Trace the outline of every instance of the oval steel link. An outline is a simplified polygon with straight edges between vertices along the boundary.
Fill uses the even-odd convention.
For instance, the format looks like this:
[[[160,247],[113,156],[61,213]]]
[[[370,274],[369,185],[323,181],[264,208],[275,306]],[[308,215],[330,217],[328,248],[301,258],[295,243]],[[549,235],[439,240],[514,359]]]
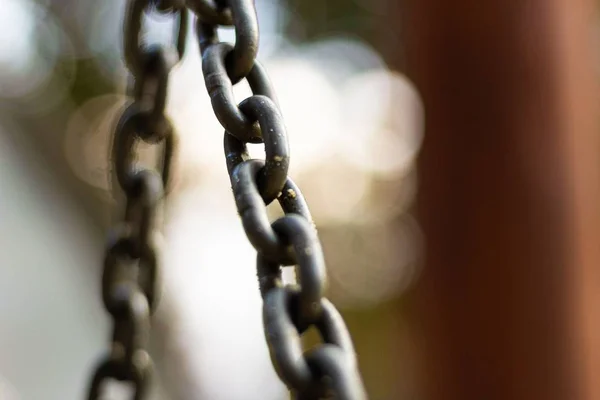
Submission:
[[[203,54],[202,63],[205,85],[211,99],[212,107],[217,118],[226,131],[245,142],[258,143],[262,142],[262,133],[257,121],[246,115],[239,109],[233,93],[233,84],[227,74],[225,63],[226,54],[231,51],[232,46],[226,43],[219,43],[207,46]],[[263,95],[273,99],[277,98],[264,68],[255,60],[254,66],[246,77],[255,95]]]
[[[167,59],[162,47],[152,46],[147,49],[144,54],[143,65],[142,71],[134,84],[134,97],[136,106],[140,113],[139,127],[137,133],[141,139],[148,143],[158,143],[171,133],[172,129],[172,125],[165,115],[165,108],[167,100],[167,92],[169,73],[172,67]]]
[[[135,243],[132,237],[130,228],[122,225],[120,229],[115,230],[115,232],[109,240],[109,244],[106,253],[102,278],[102,295],[105,308],[114,316],[117,312],[111,298],[111,285],[115,281],[135,275],[136,268],[140,277],[138,281],[143,291],[147,298],[151,310],[154,311],[158,301],[159,272],[158,247],[156,240],[151,240],[142,250],[141,254],[135,254]]]
[[[340,313],[330,301],[326,299],[323,299],[322,305],[324,312],[323,310],[322,316],[315,324],[322,337],[324,342],[334,344],[342,350],[346,358],[345,362],[350,368],[357,369],[356,355],[353,343],[348,330]]]
[[[296,262],[295,255],[292,248],[281,240],[272,228],[266,210],[264,201],[259,192],[256,182],[256,176],[264,165],[264,161],[260,160],[249,160],[238,165],[234,170],[231,177],[232,187],[238,212],[242,220],[242,224],[249,240],[258,252],[262,254],[267,259],[278,262],[282,265],[294,265]]]
[[[277,198],[286,181],[290,157],[285,125],[277,107],[267,96],[255,95],[240,103],[240,109],[245,115],[249,115],[254,119],[258,120],[262,132],[266,156],[265,161],[265,165],[260,171],[257,177],[257,183],[260,194],[267,205]]]
[[[139,170],[128,179],[131,184],[131,190],[130,195],[126,201],[125,215],[124,219],[132,231],[132,238],[134,241],[135,256],[138,257],[149,244],[157,216],[157,208],[163,197],[163,187],[161,177],[155,171],[149,170]]]
[[[144,12],[150,10],[151,0],[127,0],[128,4],[124,21],[124,56],[127,67],[136,78],[143,72],[145,46],[140,42],[143,36],[142,25]],[[188,14],[186,9],[182,9],[175,12],[178,16],[178,21],[175,27],[176,42],[175,47],[177,54],[178,60],[182,59],[185,53],[188,22]]]
[[[298,317],[301,324],[310,324],[320,319],[321,315],[321,300],[323,296],[326,284],[325,262],[320,243],[312,226],[307,220],[297,215],[289,214],[273,222],[272,227],[278,237],[293,246],[297,265],[296,269],[301,289],[298,295]]]
[[[253,0],[228,0],[229,8],[231,12],[236,38],[235,43],[231,50],[226,53],[224,62],[227,75],[233,84],[236,84],[249,74],[254,65],[259,45],[259,33],[258,22]],[[214,24],[209,22],[204,21],[201,13],[198,18],[198,25],[197,32],[200,34],[214,30]],[[207,41],[202,37],[198,37],[201,43]],[[206,46],[200,46],[202,50]]]
[[[305,359],[316,381],[322,384],[304,392],[296,392],[295,400],[312,400],[320,398],[334,398],[337,400],[366,400],[366,394],[362,385],[359,373],[352,365],[347,362],[347,354],[339,347],[326,344],[305,353]]]
[[[265,204],[269,204],[272,200],[272,194],[280,201],[286,202],[282,206],[285,212],[286,207],[292,207],[296,211],[288,211],[304,215],[306,219],[312,222],[312,218],[307,205],[300,191],[293,181],[287,177],[287,169],[289,166],[289,156],[284,156],[278,155],[287,152],[287,140],[277,135],[269,135],[265,148],[267,155],[267,161],[259,160],[251,160],[262,162],[263,166],[258,171],[255,176],[257,189]],[[233,186],[234,173],[235,169],[242,163],[250,160],[246,144],[226,132],[224,136],[224,149],[227,168]],[[282,167],[286,170],[285,178],[282,173]],[[261,180],[268,183],[261,186]],[[266,191],[269,187],[273,188],[270,192]],[[283,186],[281,186],[281,180],[283,180]],[[273,180],[273,183],[268,181]]]
[[[226,55],[226,67],[228,75],[234,85],[249,74],[254,65],[259,45],[259,31],[257,15],[254,5],[254,0],[226,0],[231,10],[236,39],[233,50]]]
[[[277,95],[273,85],[270,79],[264,66],[257,60],[255,60],[254,66],[247,77],[247,80],[253,94],[256,95],[262,95],[268,97],[278,108],[278,113],[282,115],[281,111],[279,108],[279,103]]]
[[[264,167],[258,172],[257,179],[258,190],[265,203],[270,204],[281,192],[286,181],[289,164],[289,148],[282,119],[275,104],[265,96],[253,96],[241,103],[240,107],[246,113],[256,117],[264,131],[264,135],[266,159]],[[224,148],[229,172],[232,179],[235,174],[233,170],[237,164],[249,158],[246,146],[243,142],[225,132],[224,143]]]
[[[128,370],[117,360],[109,356],[102,360],[96,368],[92,378],[88,393],[87,400],[102,400],[102,395],[101,390],[103,385],[107,380],[112,379],[120,381],[130,381],[134,386],[134,391],[133,400],[144,400],[149,389],[152,372],[152,363],[150,358],[145,351],[140,351],[134,358],[133,368]]]
[[[139,169],[135,162],[135,146],[137,141],[141,140],[139,133],[143,126],[143,122],[145,115],[139,108],[137,103],[132,103],[123,112],[117,124],[113,140],[113,149],[112,149],[115,174],[119,185],[126,194],[130,193],[133,188],[129,177],[136,173]],[[171,129],[163,142],[162,171],[163,188],[168,188],[172,161],[175,148],[175,135]]]
[[[282,381],[290,388],[303,391],[308,390],[312,384],[312,373],[303,356],[303,349],[301,339],[292,318],[289,314],[291,296],[289,287],[274,287],[265,294],[263,308],[263,320],[266,340],[269,348],[270,354],[275,370]]]
[[[150,324],[150,313],[147,299],[134,281],[117,281],[112,283],[111,288],[111,302],[117,312],[113,316],[114,320],[113,331],[113,358],[121,360],[126,369],[133,368],[134,361],[137,351],[145,349],[148,344]]]
[[[279,203],[285,214],[296,214],[302,217],[312,225],[312,218],[305,200],[295,183],[288,177],[281,194],[278,198]],[[277,262],[266,259],[260,252],[257,255],[257,276],[259,283],[259,290],[263,299],[267,292],[271,289],[282,285],[281,274],[281,265]],[[235,167],[236,164],[231,167]]]
[[[292,314],[296,308],[293,304],[299,300],[300,289],[288,286],[286,287],[275,287],[268,291],[264,299],[263,318],[266,338],[273,363],[280,378],[291,388],[299,392],[314,391],[320,380],[315,377],[309,365],[304,357],[300,334],[306,330],[309,326],[299,326],[295,321],[299,320],[298,315]],[[315,325],[326,344],[333,345],[345,354],[344,363],[355,354],[345,326],[338,326],[345,334],[341,333],[336,335],[326,335],[322,329],[326,321],[332,321],[341,318],[335,309],[328,300],[322,298],[320,307],[322,311],[320,318]]]

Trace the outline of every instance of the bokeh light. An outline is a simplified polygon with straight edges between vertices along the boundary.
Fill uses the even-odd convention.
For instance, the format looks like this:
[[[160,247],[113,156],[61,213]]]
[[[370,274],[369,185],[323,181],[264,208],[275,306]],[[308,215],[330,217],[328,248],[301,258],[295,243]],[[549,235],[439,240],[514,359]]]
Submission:
[[[6,0],[0,12],[0,22],[3,28],[0,34],[0,99],[11,101],[4,103],[18,113],[33,114],[48,112],[59,105],[66,97],[75,72],[73,59],[62,55],[70,53],[71,42],[52,14],[45,8],[32,1],[24,0]]]

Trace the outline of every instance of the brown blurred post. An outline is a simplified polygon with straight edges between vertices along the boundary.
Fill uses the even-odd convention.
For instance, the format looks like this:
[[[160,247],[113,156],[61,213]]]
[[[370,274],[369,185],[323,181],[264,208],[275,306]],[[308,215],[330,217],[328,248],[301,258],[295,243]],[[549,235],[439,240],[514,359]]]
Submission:
[[[426,137],[420,161],[419,216],[427,241],[426,266],[416,291],[415,313],[426,353],[423,386],[429,400],[529,399],[534,400],[600,399],[600,132],[596,112],[598,87],[592,64],[597,54],[594,41],[596,11],[591,0],[408,0],[401,16],[407,28],[403,36],[409,73],[423,95],[426,113]]]

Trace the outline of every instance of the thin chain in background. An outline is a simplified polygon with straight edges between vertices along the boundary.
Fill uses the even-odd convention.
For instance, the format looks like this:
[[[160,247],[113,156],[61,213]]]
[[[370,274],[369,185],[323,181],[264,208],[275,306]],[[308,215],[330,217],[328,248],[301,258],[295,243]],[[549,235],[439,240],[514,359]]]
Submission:
[[[166,102],[169,71],[184,54],[188,17],[186,10],[177,12],[177,54],[172,54],[171,49],[140,46],[142,19],[145,12],[174,12],[169,8],[158,9],[146,0],[133,0],[128,2],[125,24],[124,46],[126,64],[134,79],[131,90],[134,101],[124,111],[116,127],[113,143],[113,167],[116,177],[116,182],[126,197],[124,220],[111,232],[105,256],[102,283],[102,297],[106,309],[113,319],[112,348],[96,368],[89,390],[88,400],[100,399],[104,382],[110,379],[133,383],[135,400],[146,399],[152,372],[152,361],[146,349],[149,340],[150,318],[158,303],[160,262],[160,235],[155,227],[165,189],[168,185],[172,158],[175,146],[175,132],[169,120],[164,114]],[[163,146],[161,172],[137,164],[135,146],[139,140]]]
[[[119,184],[127,198],[125,221],[108,248],[103,279],[103,296],[105,305],[114,320],[113,350],[95,371],[89,395],[90,400],[98,399],[100,386],[106,378],[132,382],[135,387],[135,400],[143,399],[150,375],[151,361],[145,349],[148,337],[150,315],[156,304],[158,256],[152,225],[163,190],[167,183],[171,156],[173,152],[174,132],[164,113],[168,73],[173,64],[164,49],[140,46],[142,14],[153,10],[177,15],[177,60],[183,57],[188,8],[196,14],[196,32],[201,50],[203,75],[216,117],[225,129],[224,144],[227,167],[238,212],[248,239],[257,251],[257,275],[264,304],[263,319],[266,339],[275,370],[297,400],[332,398],[343,400],[363,400],[367,398],[358,370],[352,341],[340,314],[325,297],[326,271],[323,253],[308,207],[299,189],[287,174],[290,160],[286,131],[274,91],[265,70],[256,59],[259,37],[257,17],[253,0],[194,0],[165,2],[146,0],[130,0],[125,22],[125,60],[135,80],[134,102],[124,113],[117,127],[114,144],[114,164]],[[165,142],[162,176],[150,170],[137,168],[133,162],[133,144],[139,139],[153,143]],[[312,326],[320,333],[323,343],[307,352],[302,347],[301,335]],[[233,86],[245,78],[254,94],[237,105],[233,95]],[[236,39],[235,46],[218,41],[218,26],[234,26]],[[281,267],[296,265],[298,285],[282,285]],[[265,160],[249,159],[246,143],[265,143]],[[271,224],[265,207],[276,199],[286,215]]]

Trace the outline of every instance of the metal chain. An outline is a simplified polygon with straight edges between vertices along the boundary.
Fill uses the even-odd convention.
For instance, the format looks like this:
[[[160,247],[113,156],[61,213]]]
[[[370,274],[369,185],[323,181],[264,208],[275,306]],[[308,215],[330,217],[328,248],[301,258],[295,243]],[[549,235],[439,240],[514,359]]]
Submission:
[[[186,9],[147,0],[129,0],[125,19],[124,36],[125,61],[135,80],[132,89],[133,102],[124,111],[116,127],[113,142],[113,166],[116,177],[116,182],[127,198],[124,219],[110,234],[104,262],[102,282],[102,296],[105,308],[113,319],[112,348],[95,369],[89,389],[88,400],[98,400],[101,396],[101,391],[109,379],[132,383],[134,389],[134,400],[145,400],[152,373],[152,361],[146,349],[149,340],[150,318],[158,303],[160,255],[160,235],[155,226],[165,190],[168,186],[171,164],[175,146],[175,134],[172,124],[165,115],[165,110],[169,72],[174,65],[184,55],[188,18]],[[148,12],[172,13],[177,16],[177,35],[176,54],[170,49],[141,44],[143,15]],[[161,172],[137,164],[135,146],[141,140],[151,144],[163,144]]]
[[[280,378],[299,400],[331,398],[342,400],[363,400],[367,399],[358,370],[352,341],[340,314],[325,297],[326,271],[323,253],[308,207],[299,189],[288,175],[290,158],[285,126],[274,91],[265,70],[256,59],[259,37],[257,17],[253,0],[130,0],[125,22],[125,61],[135,80],[133,91],[134,102],[124,112],[115,132],[113,158],[117,181],[127,200],[124,220],[110,241],[106,255],[102,285],[104,303],[114,322],[112,350],[97,368],[91,383],[88,400],[98,400],[101,385],[109,378],[134,383],[136,400],[144,400],[153,364],[146,350],[151,315],[156,306],[159,264],[158,234],[154,227],[157,211],[167,185],[174,146],[174,129],[164,113],[169,70],[184,54],[188,7],[197,15],[196,31],[200,46],[204,79],[216,117],[225,129],[224,144],[227,167],[238,212],[248,239],[257,251],[257,274],[264,305],[263,318],[266,339],[274,366]],[[140,45],[143,13],[152,9],[177,15],[176,54],[172,56],[167,49]],[[134,146],[138,140],[164,144],[162,173],[136,166]],[[306,353],[300,336],[312,326],[320,333],[323,343]],[[244,79],[248,81],[253,95],[237,105],[232,86]],[[281,267],[295,264],[299,285],[282,285]],[[234,46],[219,41],[217,30],[218,26],[234,26],[236,39]],[[246,143],[264,143],[266,160],[250,159]],[[286,216],[271,223],[265,207],[277,199]]]
[[[260,289],[264,304],[263,315],[265,334],[274,366],[280,378],[298,399],[316,399],[331,397],[342,400],[364,400],[366,396],[357,367],[355,353],[349,333],[338,311],[324,296],[326,281],[325,261],[320,243],[306,203],[299,189],[287,174],[290,159],[286,130],[273,88],[264,69],[256,59],[259,37],[256,11],[253,0],[230,0],[219,2],[204,0],[188,0],[188,4],[197,14],[196,30],[202,55],[202,65],[205,82],[216,117],[225,129],[224,142],[226,160],[236,204],[246,235],[257,252],[257,270]],[[305,353],[301,341],[301,334],[311,327],[315,327],[323,340],[322,344]],[[253,94],[238,105],[234,99],[233,86],[243,78],[247,79]],[[219,41],[217,31],[218,25],[234,25],[236,39],[235,46]],[[295,265],[299,281],[298,285],[282,285],[281,266]],[[277,199],[286,215],[271,224],[265,207]],[[246,143],[264,143],[265,160],[249,159]]]

